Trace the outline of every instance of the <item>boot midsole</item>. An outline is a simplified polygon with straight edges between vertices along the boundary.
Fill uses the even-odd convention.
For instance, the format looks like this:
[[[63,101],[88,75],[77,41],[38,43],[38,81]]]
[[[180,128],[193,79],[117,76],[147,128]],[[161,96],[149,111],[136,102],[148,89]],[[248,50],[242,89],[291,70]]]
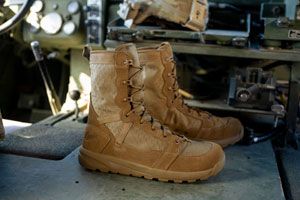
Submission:
[[[105,172],[110,172],[116,173],[127,174],[127,175],[131,174],[135,176],[143,176],[147,178],[156,178],[170,180],[188,180],[205,179],[209,177],[217,174],[223,168],[225,161],[225,157],[218,162],[211,168],[206,170],[193,172],[181,172],[165,170],[158,169],[124,160],[111,156],[92,152],[82,147],[80,149],[79,160],[82,165],[86,168],[93,170],[99,170]]]

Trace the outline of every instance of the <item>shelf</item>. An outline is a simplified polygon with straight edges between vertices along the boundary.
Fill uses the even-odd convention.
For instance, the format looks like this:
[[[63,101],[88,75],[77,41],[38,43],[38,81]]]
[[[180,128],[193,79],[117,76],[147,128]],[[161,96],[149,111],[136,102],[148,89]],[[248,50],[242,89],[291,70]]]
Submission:
[[[296,62],[300,62],[300,50],[290,49],[292,50],[282,49],[271,49],[262,48],[258,49],[252,48],[238,48],[229,46],[213,45],[204,44],[192,42],[170,42],[174,50],[174,52],[181,53],[193,54],[215,56],[219,56],[240,58],[263,59],[267,59],[285,61]],[[157,40],[145,40],[143,41],[138,41],[134,42],[138,47],[143,46],[155,45],[159,45],[161,41]],[[114,48],[119,45],[124,43],[124,42],[112,40],[105,40],[105,46],[107,47]]]
[[[217,100],[210,100],[209,102],[205,101],[193,100],[185,100],[185,103],[188,105],[192,107],[197,107],[202,109],[215,110],[223,111],[238,112],[253,114],[257,114],[275,116],[284,117],[284,115],[278,115],[275,113],[271,111],[267,111],[255,109],[237,108],[230,106],[225,102],[227,101]]]

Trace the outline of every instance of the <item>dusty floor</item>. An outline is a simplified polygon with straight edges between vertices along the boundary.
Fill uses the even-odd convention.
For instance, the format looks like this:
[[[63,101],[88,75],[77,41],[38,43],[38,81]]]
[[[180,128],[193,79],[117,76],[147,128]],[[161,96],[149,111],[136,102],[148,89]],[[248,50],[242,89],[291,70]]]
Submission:
[[[57,161],[26,157],[4,154],[0,154],[0,199],[10,200],[55,199],[82,199],[86,200],[91,199],[155,199],[221,199],[237,199],[250,200],[269,199],[276,200],[285,199],[282,191],[280,179],[275,157],[270,142],[263,143],[250,146],[243,146],[237,145],[226,149],[227,162],[225,168],[219,176],[211,178],[209,181],[198,182],[193,184],[183,184],[163,183],[136,178],[112,174],[97,173],[84,170],[79,164],[77,160],[78,148],[63,160]]]

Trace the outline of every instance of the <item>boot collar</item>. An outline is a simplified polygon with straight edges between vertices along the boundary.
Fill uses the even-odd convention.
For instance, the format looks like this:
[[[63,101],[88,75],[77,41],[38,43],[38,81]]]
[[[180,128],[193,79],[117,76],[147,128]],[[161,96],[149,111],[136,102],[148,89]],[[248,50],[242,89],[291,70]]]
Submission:
[[[157,46],[155,46],[143,47],[138,49],[138,51],[140,55],[140,60],[143,61],[148,60],[159,59],[157,56],[162,57],[160,58],[163,62],[164,63],[170,62],[168,61],[173,58],[173,51],[171,46],[168,42],[164,42]]]

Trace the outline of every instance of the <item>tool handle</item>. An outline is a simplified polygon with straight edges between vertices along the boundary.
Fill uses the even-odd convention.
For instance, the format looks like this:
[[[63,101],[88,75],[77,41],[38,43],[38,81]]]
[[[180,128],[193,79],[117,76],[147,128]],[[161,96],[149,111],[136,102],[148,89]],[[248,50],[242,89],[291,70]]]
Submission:
[[[31,44],[32,51],[34,55],[36,61],[38,65],[46,90],[46,92],[51,109],[53,114],[57,114],[61,109],[61,104],[58,96],[53,85],[51,78],[49,74],[47,66],[46,67],[44,56],[42,51],[40,47],[40,45],[38,41],[32,41]]]

